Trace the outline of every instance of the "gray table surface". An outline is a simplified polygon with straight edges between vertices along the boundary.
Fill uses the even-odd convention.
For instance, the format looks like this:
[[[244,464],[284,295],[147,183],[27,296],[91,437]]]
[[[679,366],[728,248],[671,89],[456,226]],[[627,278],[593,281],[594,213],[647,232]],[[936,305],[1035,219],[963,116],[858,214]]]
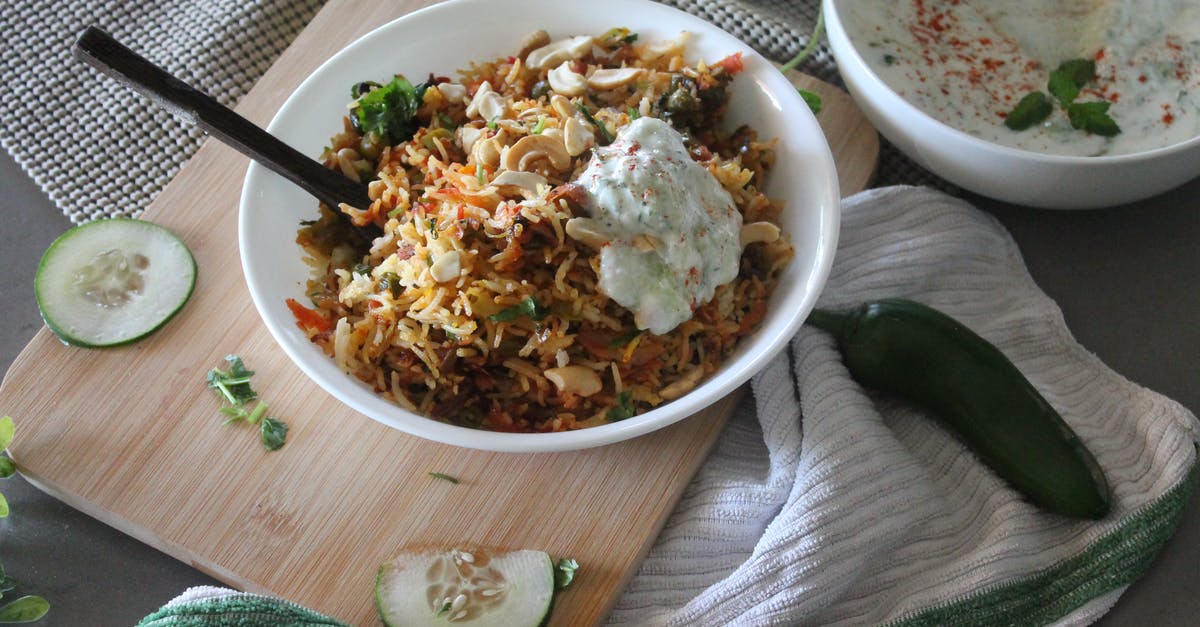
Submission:
[[[1166,194],[1132,206],[1086,212],[1056,212],[1019,208],[973,197],[974,202],[997,216],[1013,235],[1037,284],[1061,306],[1068,326],[1081,344],[1126,378],[1165,395],[1200,414],[1200,189],[1200,178]],[[0,521],[0,564],[22,584],[19,591],[39,594],[51,601],[51,612],[41,625],[132,625],[190,585],[221,585],[208,576],[45,495],[17,476],[0,483],[0,489],[10,502],[14,514]],[[34,301],[32,281],[37,262],[48,244],[71,225],[5,152],[0,151],[0,320],[8,321],[0,338],[0,370],[6,371],[21,349],[42,326]],[[1200,619],[1200,492],[1184,514],[1180,528],[1141,580],[1131,587],[1099,624],[1107,627],[1197,625]]]

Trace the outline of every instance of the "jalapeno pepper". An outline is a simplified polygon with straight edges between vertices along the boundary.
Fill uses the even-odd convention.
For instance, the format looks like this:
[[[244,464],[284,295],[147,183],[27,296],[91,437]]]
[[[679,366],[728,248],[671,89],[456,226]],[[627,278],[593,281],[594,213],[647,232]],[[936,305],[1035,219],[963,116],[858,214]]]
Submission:
[[[929,410],[962,439],[986,464],[1033,503],[1051,511],[1071,517],[1100,519],[1110,510],[1109,489],[1101,468],[1066,422],[1000,350],[946,314],[914,301],[884,298],[845,312],[814,310],[805,322],[833,334],[850,374],[863,385],[905,398]]]

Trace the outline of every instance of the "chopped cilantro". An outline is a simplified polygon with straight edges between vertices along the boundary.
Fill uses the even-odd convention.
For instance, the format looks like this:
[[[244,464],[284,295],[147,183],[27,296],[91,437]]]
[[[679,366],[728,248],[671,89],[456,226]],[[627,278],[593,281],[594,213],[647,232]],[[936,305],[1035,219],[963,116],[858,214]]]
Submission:
[[[489,319],[495,322],[511,322],[519,317],[524,316],[536,321],[542,320],[548,313],[545,308],[538,304],[532,296],[521,301],[516,305],[502,310],[489,316]]]
[[[602,122],[595,118],[587,106],[582,103],[578,103],[577,108],[592,125],[597,128],[603,140],[603,145],[611,144],[614,139],[612,134]]]
[[[438,479],[442,480],[447,481],[453,484],[458,484],[461,482],[456,478],[449,475],[437,472],[428,472],[429,476]]]
[[[261,401],[255,403],[253,409],[247,409],[247,404],[257,399],[257,394],[250,386],[249,381],[254,372],[247,369],[241,359],[235,355],[228,355],[225,359],[231,364],[228,372],[215,368],[208,373],[207,380],[209,387],[217,391],[228,402],[219,411],[227,417],[226,424],[239,421],[260,425],[262,444],[268,450],[273,451],[282,447],[285,441],[288,428],[282,421],[266,416],[268,405]]]
[[[394,145],[412,137],[418,127],[415,117],[422,100],[427,84],[414,86],[402,76],[397,75],[391,82],[384,86],[372,89],[358,98],[353,112],[355,124],[363,134],[374,132],[389,139]]]
[[[228,354],[224,359],[230,363],[229,372],[214,368],[207,375],[208,386],[222,395],[229,404],[239,406],[257,398],[257,393],[251,388],[249,381],[254,372],[247,369],[240,357]]]
[[[268,450],[273,451],[280,449],[285,443],[288,427],[285,423],[273,418],[267,417],[262,420],[260,429],[262,445]]]
[[[614,422],[626,419],[635,415],[635,409],[633,405],[631,392],[627,390],[617,394],[617,404],[607,412],[606,416],[607,420]]]
[[[564,589],[572,583],[576,572],[579,568],[579,564],[575,559],[569,558],[562,558],[556,563],[555,582],[555,587],[559,590]]]
[[[819,94],[802,88],[798,88],[798,92],[813,113],[814,115],[820,113],[823,106],[823,102]]]

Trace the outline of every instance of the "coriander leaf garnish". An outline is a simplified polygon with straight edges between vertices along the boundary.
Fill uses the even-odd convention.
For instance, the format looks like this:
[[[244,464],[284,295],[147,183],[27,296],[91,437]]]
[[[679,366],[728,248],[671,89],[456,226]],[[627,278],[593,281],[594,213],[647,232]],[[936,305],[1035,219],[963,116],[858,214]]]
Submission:
[[[802,88],[798,88],[798,93],[809,107],[814,115],[820,113],[823,106],[823,102],[819,94]]]
[[[458,484],[460,483],[459,479],[449,475],[437,472],[432,472],[432,471],[428,473],[431,477],[442,480],[447,481],[453,484]]]
[[[283,422],[269,417],[262,419],[260,430],[261,434],[261,441],[263,445],[267,450],[274,451],[282,447],[285,443],[288,430],[288,426]]]
[[[1051,103],[1042,92],[1032,92],[1023,97],[1012,111],[1007,114],[1004,123],[1007,127],[1013,130],[1024,130],[1045,120],[1051,113],[1053,108]]]
[[[391,82],[384,86],[371,89],[357,99],[352,120],[363,134],[374,132],[389,139],[394,145],[410,138],[417,129],[418,125],[415,119],[416,113],[422,102],[424,92],[428,85],[424,84],[414,86],[402,76],[395,76]]]
[[[617,404],[607,412],[606,416],[607,420],[614,422],[626,419],[635,415],[635,409],[633,405],[631,392],[627,390],[617,394]]]
[[[602,122],[595,118],[588,107],[582,103],[579,103],[576,108],[584,115],[585,119],[593,125],[599,132],[603,141],[602,145],[608,145],[614,141],[614,137],[608,129]]]
[[[257,398],[257,393],[251,388],[249,381],[254,372],[247,369],[241,359],[235,355],[226,355],[225,360],[231,363],[229,371],[225,371],[215,368],[210,371],[207,376],[208,386],[219,393],[232,405],[239,406]]]
[[[1092,102],[1072,103],[1067,110],[1069,120],[1074,128],[1086,130],[1095,134],[1107,137],[1114,136],[1122,132],[1116,122],[1106,113],[1111,103],[1104,101]]]
[[[567,558],[562,558],[556,563],[555,582],[556,589],[561,590],[565,588],[572,583],[576,572],[579,568],[579,564],[575,559]]]
[[[528,297],[517,304],[502,310],[489,316],[489,319],[496,322],[510,322],[522,316],[526,316],[533,320],[538,321],[543,319],[549,313],[532,297]]]
[[[284,445],[288,428],[282,421],[266,416],[268,405],[261,401],[256,402],[251,410],[247,408],[247,404],[257,399],[257,393],[250,387],[250,379],[254,372],[246,368],[241,358],[235,355],[227,355],[225,359],[230,363],[230,370],[224,371],[215,368],[209,372],[206,378],[209,387],[217,391],[228,404],[218,410],[227,417],[225,424],[241,421],[251,424],[260,424],[262,445],[269,451],[277,450]]]

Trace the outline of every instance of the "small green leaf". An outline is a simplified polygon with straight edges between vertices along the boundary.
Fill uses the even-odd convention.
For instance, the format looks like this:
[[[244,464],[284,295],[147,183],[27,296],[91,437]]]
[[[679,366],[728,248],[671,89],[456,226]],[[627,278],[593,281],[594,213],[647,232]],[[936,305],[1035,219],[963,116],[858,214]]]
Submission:
[[[1093,80],[1095,73],[1095,62],[1088,59],[1074,59],[1063,62],[1052,74],[1059,74],[1064,76],[1070,80],[1078,87],[1082,87]]]
[[[528,317],[536,321],[541,320],[547,315],[547,311],[530,296],[516,305],[509,307],[489,316],[489,319],[496,322],[509,322],[523,316]]]
[[[556,589],[560,590],[565,588],[572,583],[576,572],[579,568],[579,564],[575,559],[567,558],[562,558],[556,563],[555,581]]]
[[[0,455],[0,478],[6,478],[12,476],[16,470],[16,465],[9,457]]]
[[[0,417],[0,450],[7,448],[12,441],[15,431],[15,426],[12,418],[8,416]]]
[[[1057,99],[1064,107],[1073,102],[1078,95],[1081,87],[1075,83],[1069,76],[1056,71],[1050,74],[1048,84],[1048,89],[1051,95]]]
[[[1008,128],[1018,131],[1027,129],[1045,120],[1052,113],[1053,106],[1043,92],[1033,92],[1023,97],[1012,111],[1007,114],[1004,123]]]
[[[1073,128],[1086,130],[1095,134],[1107,137],[1115,136],[1121,132],[1120,128],[1107,113],[1110,103],[1105,101],[1073,103],[1068,107],[1067,112]]]
[[[240,406],[257,397],[257,393],[251,388],[249,381],[254,372],[247,369],[241,359],[235,355],[228,355],[224,358],[231,364],[228,372],[215,368],[210,371],[206,378],[209,387],[223,396],[231,405]]]
[[[633,416],[636,412],[632,402],[632,393],[627,390],[617,394],[617,404],[607,412],[606,419],[613,422],[623,420]]]
[[[265,417],[261,423],[261,440],[263,445],[267,450],[272,451],[280,449],[285,443],[288,430],[287,425],[283,422],[270,417]]]
[[[460,481],[456,478],[452,476],[445,474],[437,472],[428,472],[429,476],[438,479],[442,480],[447,481],[453,484],[459,484]]]
[[[820,113],[824,104],[819,94],[804,89],[798,88],[798,92],[813,113],[814,115]]]
[[[9,506],[7,500],[1,492],[0,495],[0,518],[7,517],[10,511]]]
[[[0,623],[22,623],[31,622],[41,619],[49,611],[50,605],[46,600],[38,596],[29,595],[20,598],[0,608]]]

